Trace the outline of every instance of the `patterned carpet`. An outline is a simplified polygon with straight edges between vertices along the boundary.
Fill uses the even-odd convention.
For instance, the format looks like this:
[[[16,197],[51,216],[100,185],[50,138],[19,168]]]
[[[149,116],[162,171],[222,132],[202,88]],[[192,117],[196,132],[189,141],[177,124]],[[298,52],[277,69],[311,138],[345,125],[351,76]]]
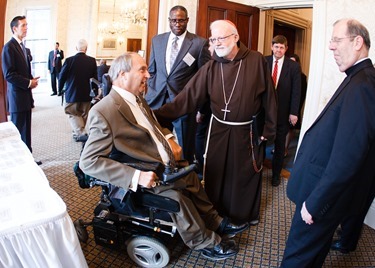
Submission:
[[[67,205],[69,214],[73,221],[80,218],[86,221],[92,220],[94,206],[99,201],[100,189],[80,189],[71,168],[78,159],[82,144],[73,141],[67,118],[62,109],[60,97],[52,96],[48,85],[42,83],[34,92],[35,103],[36,107],[33,111],[33,129],[32,127],[34,157],[43,162],[42,168],[50,182],[51,187],[60,195]],[[291,220],[294,210],[294,206],[287,198],[285,194],[287,180],[284,179],[279,187],[275,188],[270,185],[271,171],[266,167],[263,176],[261,215],[260,223],[235,238],[240,247],[240,253],[234,258],[215,262],[204,258],[198,251],[191,250],[184,245],[178,236],[169,240],[168,247],[171,252],[171,259],[168,267],[278,267],[281,261]],[[331,251],[326,260],[324,267],[375,267],[375,256],[374,252],[375,238],[375,231],[366,225],[357,250],[347,255]],[[95,244],[91,227],[89,227],[89,240],[85,243],[80,243],[88,263],[89,267],[137,267],[128,256],[124,247],[120,250],[111,250]]]

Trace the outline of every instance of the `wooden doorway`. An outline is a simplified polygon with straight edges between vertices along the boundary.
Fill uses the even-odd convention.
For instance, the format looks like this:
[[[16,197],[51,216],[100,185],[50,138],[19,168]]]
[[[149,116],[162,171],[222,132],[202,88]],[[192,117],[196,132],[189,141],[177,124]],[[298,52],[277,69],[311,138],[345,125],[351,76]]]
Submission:
[[[127,41],[127,51],[132,52],[139,52],[137,51],[141,50],[142,44],[142,39],[132,39],[128,38]]]
[[[280,35],[281,35],[285,36],[288,42],[288,49],[285,54],[288,57],[290,57],[290,55],[295,54],[296,32],[299,30],[279,22],[275,21],[274,24],[274,29],[273,36]]]
[[[210,36],[210,23],[219,19],[224,19],[232,21],[237,26],[241,42],[245,44],[249,48],[256,50],[258,45],[259,21],[259,9],[254,7],[235,3],[224,0],[199,0],[199,7],[197,17],[199,20],[196,33],[200,36],[207,38]]]

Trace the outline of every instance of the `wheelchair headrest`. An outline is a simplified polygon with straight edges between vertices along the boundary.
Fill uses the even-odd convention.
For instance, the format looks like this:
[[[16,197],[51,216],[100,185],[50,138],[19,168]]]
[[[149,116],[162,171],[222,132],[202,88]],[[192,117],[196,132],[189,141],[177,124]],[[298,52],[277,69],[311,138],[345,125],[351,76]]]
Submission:
[[[111,80],[108,74],[109,73],[105,73],[104,75],[103,73],[102,80],[102,89],[103,97],[109,94],[110,91],[112,86]]]

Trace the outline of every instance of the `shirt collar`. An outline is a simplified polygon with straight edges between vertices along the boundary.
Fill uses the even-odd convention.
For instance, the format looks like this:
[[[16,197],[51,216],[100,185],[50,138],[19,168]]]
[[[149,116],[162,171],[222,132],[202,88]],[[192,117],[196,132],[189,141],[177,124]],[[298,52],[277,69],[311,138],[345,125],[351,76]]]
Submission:
[[[114,85],[112,85],[112,87],[125,101],[129,102],[134,105],[136,106],[137,104],[136,100],[136,96],[132,93],[126,90]]]
[[[21,40],[15,35],[13,35],[13,39],[14,37],[15,41],[16,39],[19,44],[23,43],[22,40]]]
[[[178,37],[178,41],[179,43],[183,41],[186,36],[187,32],[186,30],[184,33],[179,36],[176,37]],[[173,42],[171,41],[177,36],[172,32],[171,31],[169,38],[169,42]]]

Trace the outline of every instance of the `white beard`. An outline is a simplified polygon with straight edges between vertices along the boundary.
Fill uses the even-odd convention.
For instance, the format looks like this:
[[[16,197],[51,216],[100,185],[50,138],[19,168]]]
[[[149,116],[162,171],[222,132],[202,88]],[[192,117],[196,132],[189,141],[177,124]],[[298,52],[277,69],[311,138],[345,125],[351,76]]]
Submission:
[[[233,49],[233,47],[237,44],[233,43],[229,46],[225,47],[215,47],[215,51],[218,56],[220,57],[224,57],[230,54],[230,53]]]

